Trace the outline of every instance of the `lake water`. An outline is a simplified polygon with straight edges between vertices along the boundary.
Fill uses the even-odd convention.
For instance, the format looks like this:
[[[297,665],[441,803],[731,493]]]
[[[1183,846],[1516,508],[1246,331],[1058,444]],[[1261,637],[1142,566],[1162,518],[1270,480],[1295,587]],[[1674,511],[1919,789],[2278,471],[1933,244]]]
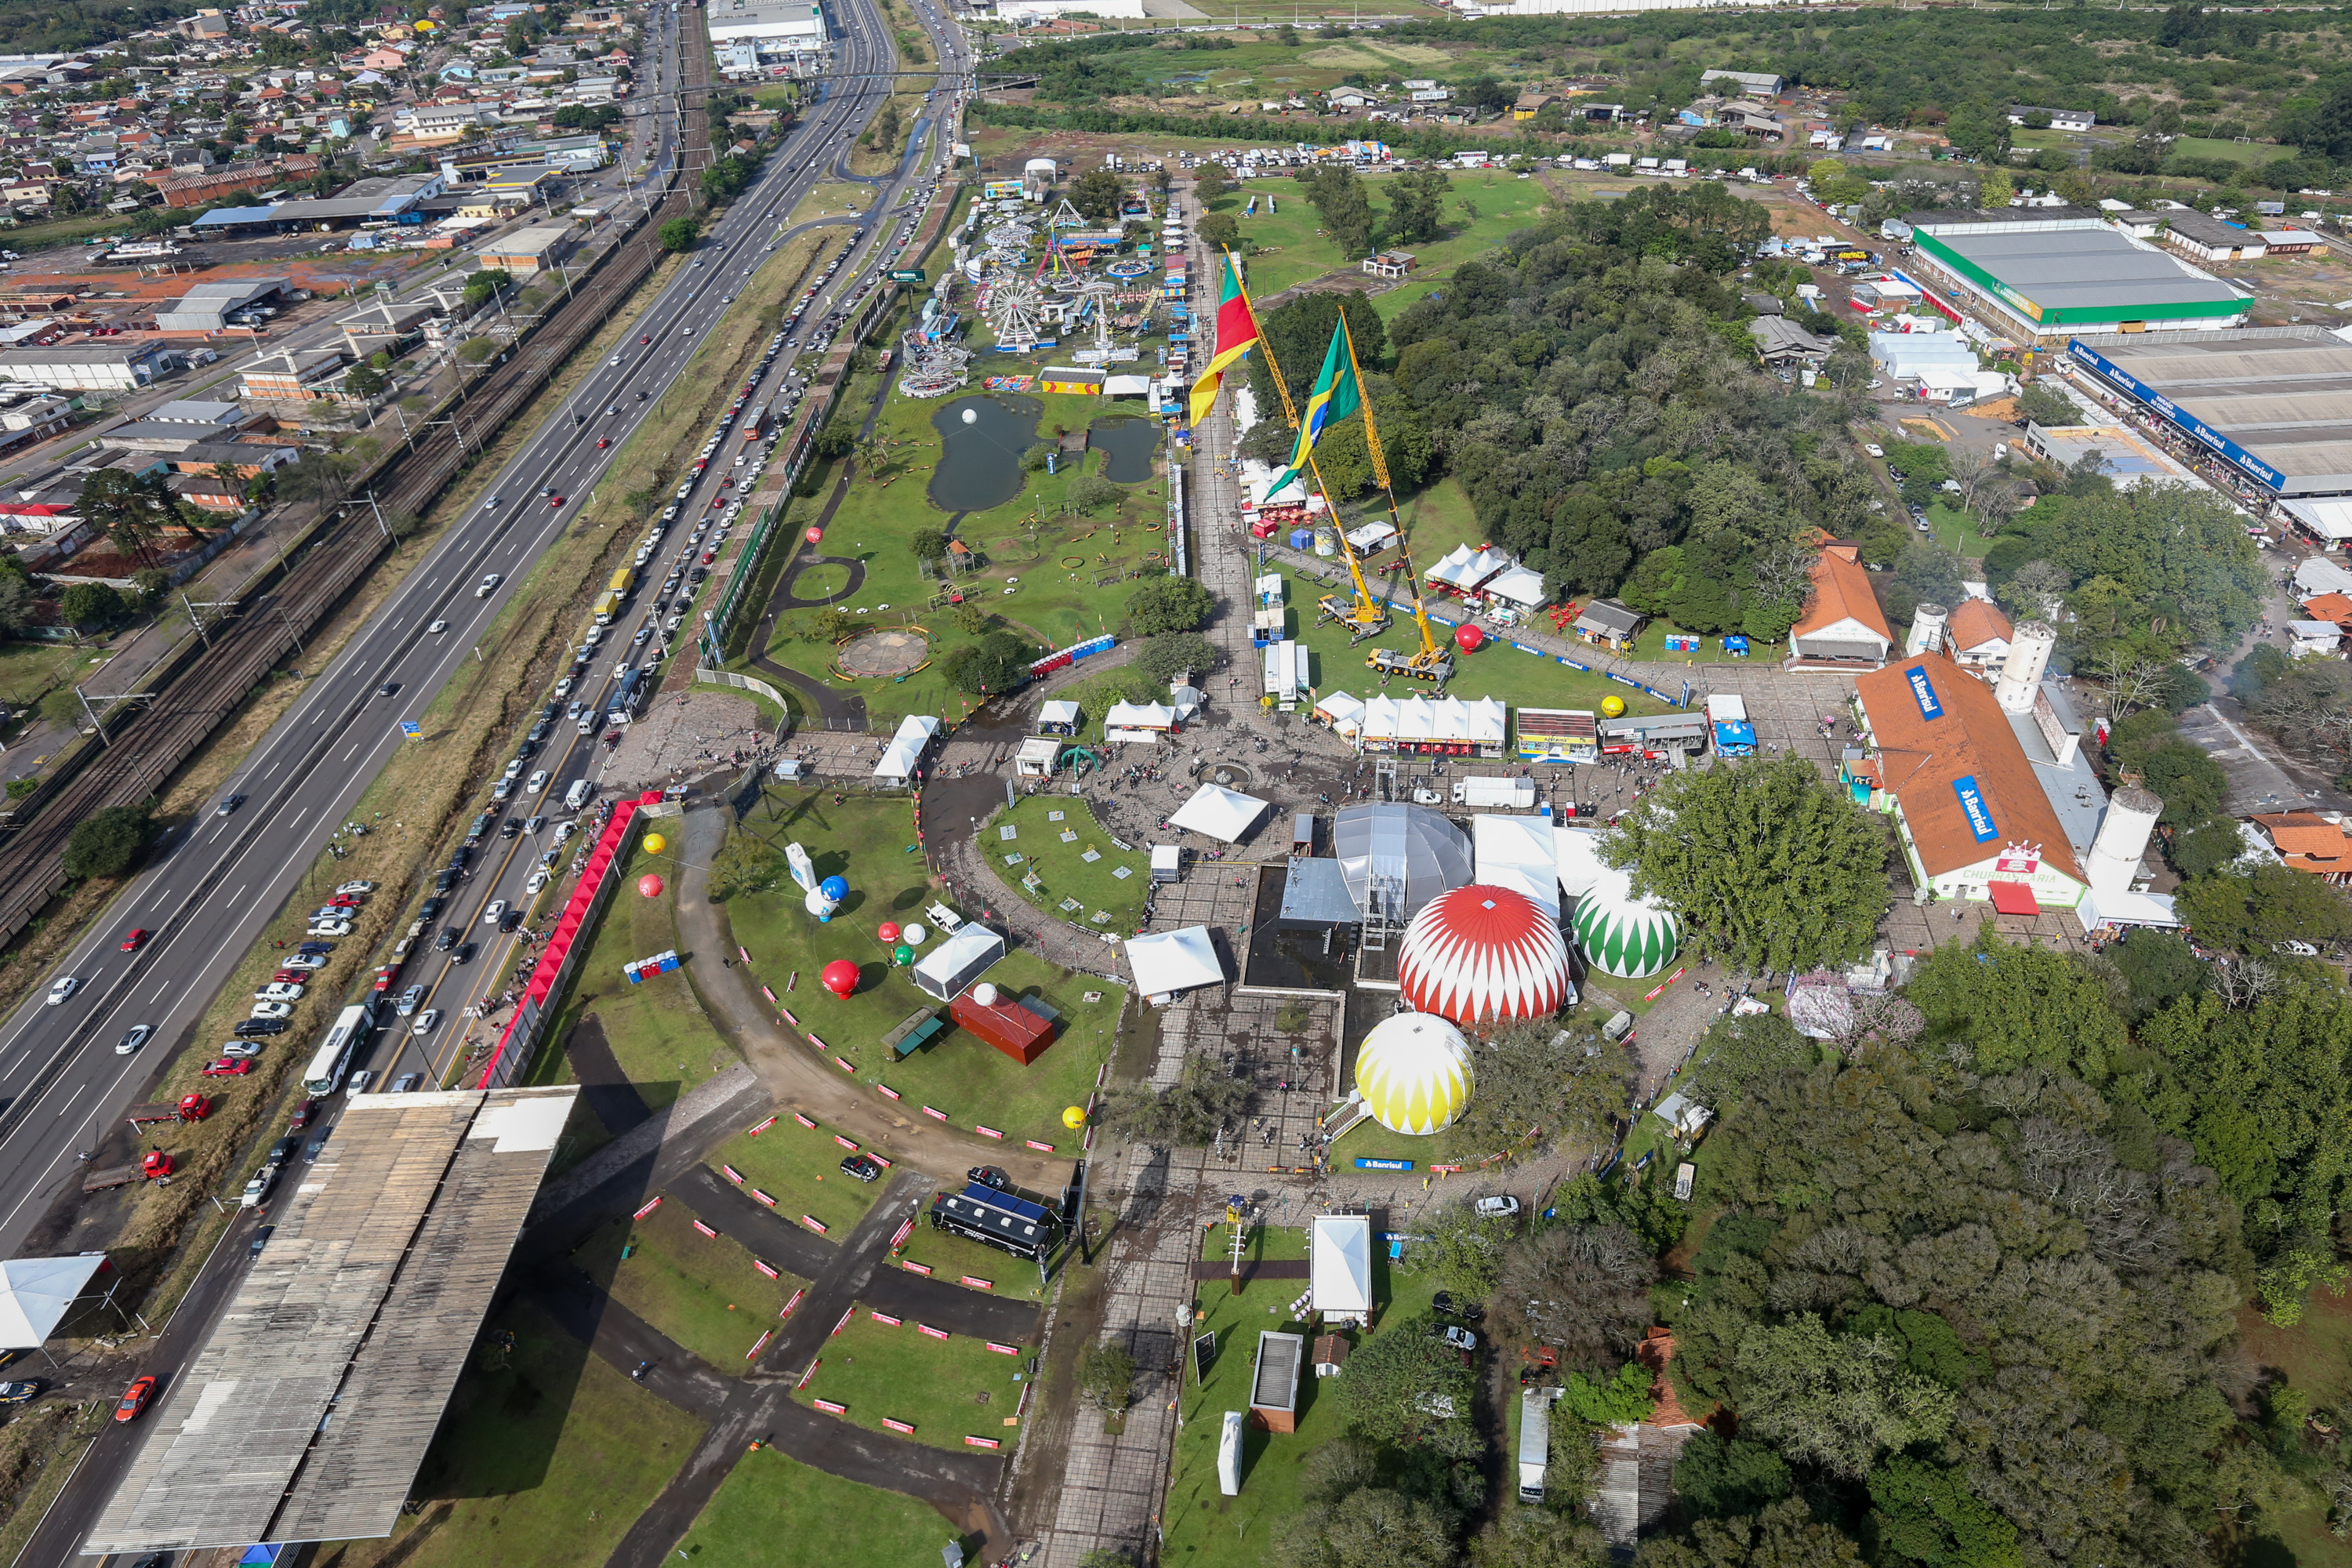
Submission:
[[[1104,477],[1116,483],[1129,484],[1143,482],[1151,477],[1152,460],[1160,441],[1160,427],[1156,422],[1146,418],[1099,419],[1089,427],[1089,446],[1108,453]]]
[[[941,456],[927,490],[933,503],[950,512],[983,510],[1007,502],[1021,493],[1024,481],[1019,456],[1036,441],[1036,422],[1043,406],[1031,399],[997,395],[961,397],[947,404],[931,421],[942,437]],[[968,408],[978,416],[967,424],[962,416]]]

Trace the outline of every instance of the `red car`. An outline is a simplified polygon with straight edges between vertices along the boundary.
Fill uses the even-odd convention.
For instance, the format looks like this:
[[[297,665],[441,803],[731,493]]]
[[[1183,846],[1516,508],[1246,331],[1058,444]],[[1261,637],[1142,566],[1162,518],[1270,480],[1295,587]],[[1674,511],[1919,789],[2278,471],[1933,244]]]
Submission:
[[[641,346],[650,344],[651,340],[649,335],[641,335],[640,341]]]
[[[700,563],[706,565],[713,563],[715,560],[715,550],[704,551],[700,558]]]
[[[566,498],[560,494],[550,498],[549,504],[551,510],[559,510],[566,503]]]
[[[243,1076],[250,1073],[253,1069],[250,1059],[236,1059],[224,1058],[212,1061],[201,1069],[200,1076]]]
[[[272,975],[272,984],[304,985],[312,977],[310,972],[298,969],[281,969]]]
[[[304,1100],[297,1105],[289,1124],[289,1131],[300,1131],[310,1123],[319,1108],[320,1101],[316,1098]]]
[[[606,449],[612,445],[609,437],[600,437],[596,443],[597,449]]]
[[[139,950],[153,933],[145,928],[134,928],[126,933],[121,943],[120,951],[126,952],[133,952]]]
[[[336,894],[327,900],[328,907],[345,909],[357,909],[362,907],[365,901],[363,895]]]
[[[130,1422],[142,1413],[152,1398],[157,1385],[157,1378],[149,1374],[134,1380],[119,1401],[114,1413],[114,1421]]]

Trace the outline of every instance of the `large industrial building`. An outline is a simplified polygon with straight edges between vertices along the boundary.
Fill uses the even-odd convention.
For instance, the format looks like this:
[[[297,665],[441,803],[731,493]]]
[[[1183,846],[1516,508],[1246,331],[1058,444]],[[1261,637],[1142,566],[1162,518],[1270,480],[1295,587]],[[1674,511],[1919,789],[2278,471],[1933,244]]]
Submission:
[[[1958,290],[1980,315],[2022,342],[2054,347],[2071,334],[2223,329],[2243,324],[2251,302],[2249,294],[2172,254],[2111,227],[2095,216],[2021,216],[2011,217],[1931,213],[1916,215],[1906,223],[1916,252],[1912,264],[1945,288]]]
[[[824,48],[829,36],[821,0],[711,0],[705,13],[711,45],[731,64],[785,60],[815,54]]]
[[[2289,327],[2075,338],[2067,346],[2077,365],[2148,418],[2178,432],[2233,470],[2256,496],[2276,497],[2300,528],[2329,542],[2352,540],[2352,345],[2315,326]]]

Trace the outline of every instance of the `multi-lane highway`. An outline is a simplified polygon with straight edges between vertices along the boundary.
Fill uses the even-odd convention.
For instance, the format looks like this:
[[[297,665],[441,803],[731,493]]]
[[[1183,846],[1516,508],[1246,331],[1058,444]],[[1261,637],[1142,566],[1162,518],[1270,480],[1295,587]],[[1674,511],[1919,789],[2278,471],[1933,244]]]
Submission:
[[[781,254],[781,223],[813,185],[828,177],[887,90],[879,77],[894,58],[887,28],[866,0],[843,7],[835,68],[844,79],[824,92],[751,187],[711,226],[696,257],[482,492],[492,497],[451,528],[257,745],[216,798],[247,797],[228,816],[206,810],[181,830],[58,971],[81,982],[65,1004],[47,1006],[39,992],[0,1025],[0,1247],[12,1248],[80,1175],[79,1161],[177,1049],[216,1047],[192,1032],[233,967],[316,858],[382,766],[404,743],[401,721],[416,719],[500,612],[537,556],[570,527],[604,469],[722,316],[751,269]],[[597,742],[563,716],[529,767],[551,771],[549,788],[509,808],[551,817],[541,833],[490,842],[440,917],[483,948],[468,973],[420,942],[401,984],[425,982],[446,1015],[493,987],[510,965],[512,938],[479,922],[492,900],[521,905],[525,879],[569,813],[561,805],[570,781],[593,774]],[[644,586],[569,698],[603,706],[622,664],[648,662],[660,642],[630,640],[641,620],[698,619],[699,598],[659,596],[653,587],[689,559],[683,519],[643,573]],[[794,355],[823,333],[827,297],[845,296],[884,249],[903,193],[928,182],[940,148],[899,169],[859,224],[855,247],[761,382],[762,398],[783,385]],[[446,1067],[462,1025],[446,1019],[435,1036],[379,1038],[359,1059],[376,1069],[379,1089],[398,1072]],[[677,17],[662,5],[649,26],[668,53],[683,19],[691,47],[703,47],[698,12]],[[674,100],[661,98],[660,158],[666,164],[677,144]],[[701,515],[728,463],[719,461],[688,500],[688,516]],[[155,1036],[131,1056],[115,1055],[114,1044],[135,1025],[152,1026]],[[315,1028],[269,1041],[269,1052],[308,1054]],[[155,933],[137,953],[119,952],[123,932],[135,926]],[[486,596],[476,589],[492,573],[501,580]],[[664,84],[677,80],[675,60],[661,67]]]

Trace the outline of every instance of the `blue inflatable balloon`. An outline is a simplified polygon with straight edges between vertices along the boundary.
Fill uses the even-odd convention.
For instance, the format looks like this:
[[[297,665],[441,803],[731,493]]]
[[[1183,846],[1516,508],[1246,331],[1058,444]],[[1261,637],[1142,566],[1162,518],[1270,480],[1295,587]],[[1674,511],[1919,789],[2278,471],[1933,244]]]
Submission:
[[[848,885],[844,878],[836,875],[824,879],[820,885],[820,890],[832,900],[838,900],[845,899],[849,891]]]

